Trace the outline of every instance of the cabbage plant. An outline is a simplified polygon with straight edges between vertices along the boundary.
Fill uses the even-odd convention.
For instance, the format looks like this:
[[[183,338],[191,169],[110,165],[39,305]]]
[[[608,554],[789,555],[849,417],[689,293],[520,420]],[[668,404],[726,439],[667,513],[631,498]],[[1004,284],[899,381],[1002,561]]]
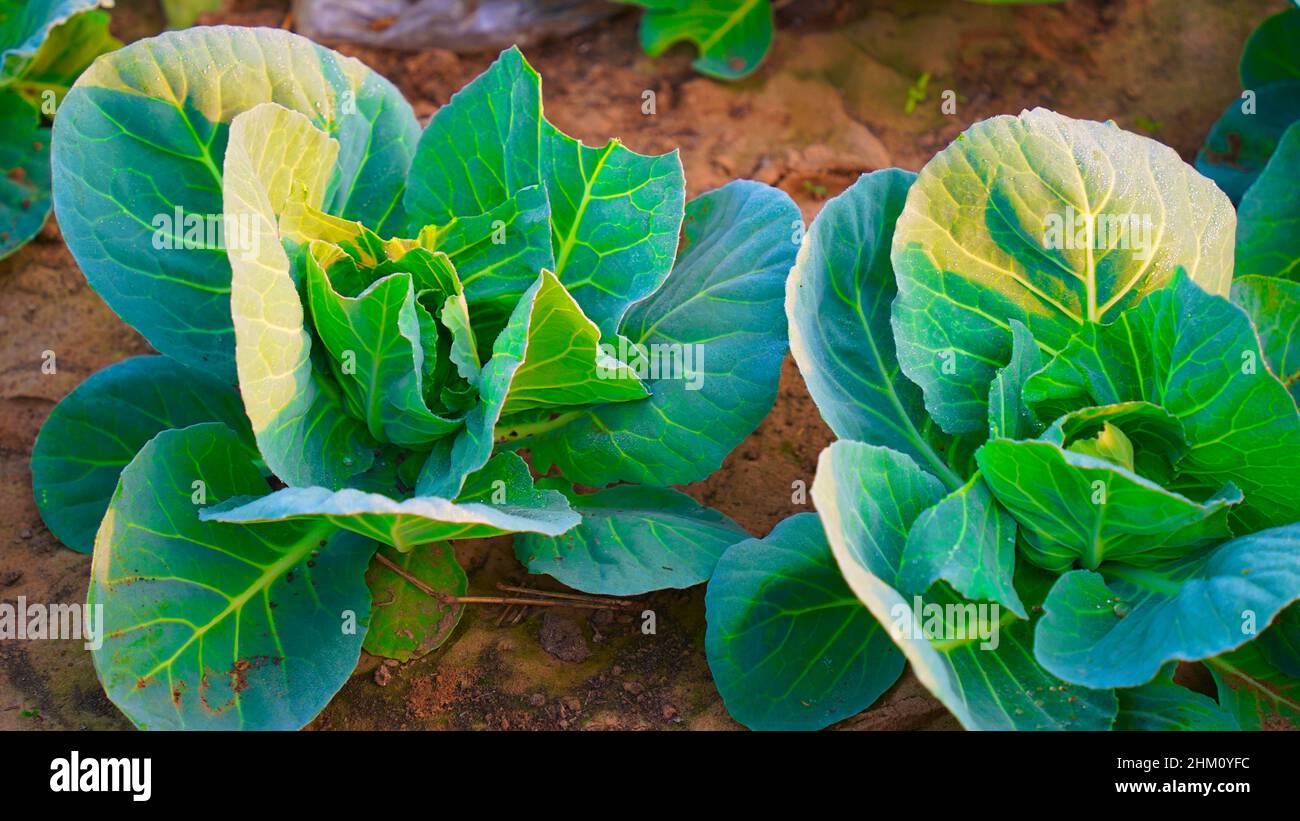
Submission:
[[[770,49],[774,33],[774,14],[770,0],[615,0],[622,3],[643,7],[645,12],[640,25],[640,39],[645,52],[657,58],[675,44],[684,41],[692,43],[699,52],[691,67],[702,74],[721,80],[740,80],[756,70]]]
[[[96,7],[112,4],[103,0],[0,0],[0,215],[0,259],[11,254],[39,232],[51,210],[50,177],[50,122],[73,81],[96,57],[121,45],[108,31],[109,15]]]
[[[916,174],[894,168],[870,173],[826,205],[811,226],[787,284],[791,349],[813,398],[838,440],[821,454],[810,493],[818,511],[789,518],[764,539],[744,541],[724,553],[709,584],[707,649],[714,676],[732,714],[753,728],[820,727],[863,710],[897,679],[905,662],[963,726],[973,729],[1219,729],[1300,723],[1300,617],[1292,604],[1300,595],[1300,421],[1296,400],[1300,315],[1294,236],[1267,210],[1235,213],[1227,196],[1165,146],[1107,123],[1086,122],[1041,109],[977,122]],[[1300,155],[1284,144],[1255,186],[1293,193]],[[1217,684],[1217,699],[1184,687],[1172,678],[1178,662],[1204,662]],[[1254,274],[1233,282],[1234,258],[1250,257]]]
[[[771,0],[613,0],[620,3],[642,7],[645,11],[640,24],[639,35],[642,47],[650,57],[658,57],[678,43],[687,42],[693,45],[698,53],[691,66],[701,74],[717,79],[735,81],[749,76],[761,65],[771,48],[775,32],[774,7]],[[1064,2],[1064,0],[968,0],[989,5],[1027,5]]]
[[[1300,33],[1300,1],[1262,21],[1247,39],[1237,71],[1243,91],[1228,107],[1212,127],[1196,158],[1196,169],[1217,183],[1234,202],[1245,206],[1245,196],[1282,140],[1285,132],[1300,119]]]
[[[521,562],[584,591],[624,595],[703,582],[724,548],[746,535],[733,521],[667,486],[704,479],[756,425],[773,403],[786,342],[782,292],[803,223],[785,194],[758,183],[738,181],[686,202],[678,153],[641,156],[615,140],[592,148],[562,133],[543,116],[539,76],[514,48],[441,107],[423,131],[395,87],[359,62],[277,29],[196,28],[141,41],[96,62],[68,95],[53,134],[55,208],[68,245],[95,291],[163,355],[129,359],[94,375],[54,408],[32,454],[36,499],[50,530],[72,548],[93,553],[89,603],[104,606],[106,637],[93,659],[107,694],[138,726],[154,728],[279,728],[300,726],[314,717],[354,670],[360,650],[406,659],[435,648],[456,624],[467,582],[446,541],[514,533]]]

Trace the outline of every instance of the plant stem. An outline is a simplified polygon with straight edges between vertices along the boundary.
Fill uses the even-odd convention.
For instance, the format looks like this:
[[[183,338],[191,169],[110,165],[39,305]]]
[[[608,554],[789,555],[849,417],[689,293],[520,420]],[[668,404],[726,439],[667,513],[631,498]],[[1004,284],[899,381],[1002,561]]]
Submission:
[[[531,588],[498,583],[497,588],[504,591],[536,595],[548,597],[578,601],[584,601],[626,607],[632,606],[633,602],[621,599],[614,599],[592,595],[540,590]]]
[[[621,605],[592,602],[585,602],[560,599],[526,598],[486,596],[453,596],[445,598],[454,603],[493,604],[532,606],[557,606],[593,609],[622,609]]]
[[[448,604],[493,604],[531,606],[563,606],[590,609],[621,609],[630,605],[630,602],[594,597],[583,597],[577,594],[567,594],[536,591],[526,588],[512,588],[516,591],[533,593],[551,598],[530,598],[487,596],[457,596],[438,591],[411,574],[380,553],[375,553],[375,559],[396,574],[426,594]],[[502,589],[511,590],[511,586],[501,585]]]

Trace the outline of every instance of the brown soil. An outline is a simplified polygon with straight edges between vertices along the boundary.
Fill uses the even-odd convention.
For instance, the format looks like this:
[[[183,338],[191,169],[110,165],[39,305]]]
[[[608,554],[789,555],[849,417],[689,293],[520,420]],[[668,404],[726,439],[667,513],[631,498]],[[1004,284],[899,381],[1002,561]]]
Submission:
[[[1135,131],[1144,125],[1190,160],[1211,123],[1237,92],[1236,61],[1248,32],[1281,3],[1162,0],[1072,0],[1065,6],[1002,8],[949,0],[930,2],[805,0],[782,9],[775,46],[764,68],[743,82],[726,86],[692,74],[686,49],[652,61],[637,48],[633,13],[571,38],[527,49],[544,78],[547,114],[563,129],[594,144],[615,135],[642,153],[681,149],[691,196],[742,176],[779,185],[799,202],[807,219],[862,172],[891,165],[915,169],[973,120],[1041,105],[1078,117],[1109,119]],[[368,658],[313,726],[320,728],[733,728],[708,674],[703,651],[703,589],[640,596],[632,613],[609,617],[571,609],[554,610],[548,632],[569,642],[562,656],[578,659],[572,643],[585,642],[585,659],[564,661],[542,648],[543,614],[535,608],[516,624],[496,607],[471,606],[447,646],[405,666]],[[0,599],[84,601],[89,559],[63,548],[42,525],[32,499],[29,460],[33,439],[52,405],[91,372],[149,348],[89,290],[51,223],[37,240],[0,266]],[[760,535],[805,506],[794,502],[795,482],[811,483],[817,455],[831,440],[791,361],[785,362],[776,409],[711,479],[686,489]],[[101,693],[88,655],[77,642],[0,642],[0,729],[130,726]],[[398,84],[423,118],[487,65],[494,55],[457,56],[449,52],[396,53],[344,47]],[[851,729],[950,728],[956,724],[909,674],[868,711],[839,725]],[[498,581],[559,589],[549,578],[526,576],[514,559],[507,539],[458,544],[474,592],[492,593]],[[281,3],[240,2],[206,22],[281,26],[286,16]],[[114,26],[127,39],[151,33],[158,18],[142,1],[119,0]],[[908,89],[923,71],[930,74],[928,99],[910,116],[903,111]],[[957,92],[957,115],[940,114],[939,98],[945,88]],[[57,353],[58,373],[41,374],[42,351]],[[642,610],[656,612],[657,634],[641,633]],[[645,90],[656,92],[656,113],[641,114]]]

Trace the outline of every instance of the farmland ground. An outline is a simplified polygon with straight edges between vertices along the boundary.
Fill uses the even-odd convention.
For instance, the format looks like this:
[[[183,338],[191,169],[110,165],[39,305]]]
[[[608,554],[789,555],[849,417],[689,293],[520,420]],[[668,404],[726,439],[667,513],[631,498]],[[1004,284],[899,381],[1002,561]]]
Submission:
[[[893,165],[915,170],[975,119],[1041,105],[1080,118],[1108,119],[1166,142],[1189,161],[1212,122],[1238,93],[1236,62],[1248,32],[1282,4],[1276,0],[1073,0],[1064,6],[995,8],[954,0],[873,2],[802,1],[784,7],[773,52],[762,70],[744,82],[727,86],[694,75],[685,50],[652,61],[637,49],[635,15],[625,15],[569,39],[525,49],[544,78],[545,111],[562,129],[593,144],[615,135],[641,153],[681,148],[690,197],[740,176],[779,185],[797,200],[807,219],[862,172]],[[642,635],[639,617],[567,609],[529,610],[517,624],[498,607],[472,606],[447,646],[421,660],[385,669],[369,656],[313,728],[732,728],[705,664],[703,588],[642,596],[634,612],[656,611],[657,634]],[[0,600],[84,602],[90,559],[63,548],[43,526],[32,499],[29,459],[35,435],[52,405],[93,371],[150,348],[88,289],[51,220],[38,239],[0,265],[0,592]],[[786,360],[776,409],[709,481],[686,488],[696,498],[729,514],[756,535],[764,535],[783,517],[809,508],[795,502],[794,482],[811,482],[818,453],[831,439],[790,360]],[[88,654],[77,642],[0,642],[0,728],[122,728],[130,725],[101,692]],[[343,47],[397,83],[423,119],[489,64],[493,54],[458,56],[448,52],[398,53]],[[956,725],[908,674],[874,708],[838,726],[850,728],[948,728]],[[475,592],[494,593],[497,581],[560,589],[544,577],[527,577],[515,562],[507,539],[457,545]],[[206,22],[281,26],[284,4],[240,1]],[[159,25],[143,0],[119,0],[113,27],[124,40],[147,35]],[[922,72],[929,72],[928,97],[910,116],[903,111],[908,89]],[[942,90],[957,92],[957,115],[939,113]],[[57,374],[41,373],[45,350],[57,353]],[[641,113],[645,90],[655,91],[654,116]]]

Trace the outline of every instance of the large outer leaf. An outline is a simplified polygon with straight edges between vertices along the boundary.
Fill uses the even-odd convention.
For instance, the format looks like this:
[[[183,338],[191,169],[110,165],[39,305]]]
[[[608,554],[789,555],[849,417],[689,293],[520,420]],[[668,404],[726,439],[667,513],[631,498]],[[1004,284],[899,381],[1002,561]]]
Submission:
[[[1259,25],[1247,40],[1239,65],[1239,74],[1244,88],[1255,89],[1274,81],[1300,78],[1300,55],[1297,51],[1297,45],[1300,41],[1300,8],[1291,7],[1272,16]]]
[[[961,482],[937,454],[926,433],[930,425],[919,388],[904,376],[898,367],[889,310],[897,291],[889,256],[895,222],[916,174],[898,169],[888,169],[864,175],[842,194],[828,201],[809,228],[787,282],[786,304],[791,350],[819,411],[837,437],[885,446],[907,454],[955,488]]]
[[[639,29],[642,45],[650,56],[657,57],[676,42],[687,40],[698,46],[699,56],[691,65],[702,74],[728,80],[740,79],[754,71],[762,61],[771,45],[774,30],[773,13],[770,0],[681,0],[681,2],[638,2],[648,7]]]
[[[1196,170],[1213,180],[1235,203],[1240,202],[1269,160],[1288,127],[1300,119],[1300,78],[1273,82],[1250,90],[1253,95],[1253,111],[1242,111],[1247,102],[1243,99],[1234,99],[1213,126],[1195,160]]]
[[[0,259],[6,257],[37,234],[43,226],[51,207],[50,146],[50,129],[41,125],[40,118],[14,90],[0,88]]]
[[[1202,556],[1142,570],[1109,565],[1102,574],[1082,569],[1060,576],[1044,604],[1045,616],[1039,622],[1035,639],[1035,656],[1047,669],[1069,681],[1091,687],[1125,687],[1146,683],[1169,661],[1204,659],[1237,648],[1254,637],[1248,625],[1265,626],[1288,604],[1300,598],[1300,523],[1232,539]]]
[[[571,509],[564,495],[554,490],[535,488],[524,461],[514,454],[501,454],[487,466],[489,490],[480,497],[456,501],[430,496],[418,496],[398,501],[385,495],[348,488],[336,492],[322,487],[286,488],[256,499],[235,499],[201,512],[203,521],[250,523],[295,520],[323,520],[372,538],[404,552],[426,542],[489,537],[515,532],[540,532],[554,537],[579,524],[581,517]],[[500,480],[501,502],[491,499],[491,481]]]
[[[806,512],[781,521],[767,538],[745,540],[725,551],[708,586],[706,648],[713,677],[731,715],[753,730],[818,729],[865,710],[899,678],[905,661],[881,626],[850,590],[839,573],[817,516]]]
[[[1300,404],[1300,281],[1283,280],[1271,277],[1249,276],[1233,280],[1232,298],[1249,316],[1262,344],[1263,353],[1270,369],[1288,389],[1295,400]]]
[[[1179,265],[1210,292],[1227,294],[1231,276],[1235,217],[1227,199],[1164,145],[1105,123],[1074,120],[1039,108],[1017,116],[999,116],[976,124],[926,165],[912,187],[894,233],[892,258],[899,291],[892,316],[902,371],[921,387],[932,418],[949,433],[971,432],[986,426],[989,382],[1011,356],[1011,319],[1024,323],[1045,353],[1057,353],[1085,323],[1106,321],[1168,283]],[[1139,230],[1126,236],[1098,230],[1097,239],[1106,249],[1063,247],[1047,232],[1059,222],[1074,240],[1073,215],[1086,215],[1113,220],[1150,220],[1150,237]]]
[[[241,440],[252,446],[252,437],[239,395],[233,388],[204,373],[159,356],[142,356],[119,362],[91,376],[55,406],[43,426],[32,449],[32,479],[37,506],[47,526],[68,547],[89,554],[122,470],[145,443],[163,430],[219,421],[238,433]]]
[[[566,493],[575,510],[583,517],[580,526],[554,538],[531,534],[515,537],[515,555],[534,573],[545,573],[576,589],[597,594],[628,596],[660,589],[689,587],[708,580],[721,553],[750,534],[723,514],[699,504],[685,494],[671,489],[624,484],[591,494]]]
[[[1001,616],[997,648],[981,649],[978,637],[932,643],[926,636],[894,629],[921,617],[913,610],[917,598],[905,599],[893,586],[909,528],[918,514],[940,498],[943,488],[907,457],[889,449],[840,440],[821,453],[812,493],[836,561],[851,589],[882,624],[886,625],[922,683],[969,729],[1102,729],[1110,727],[1117,709],[1114,693],[1069,687],[1038,665],[1032,654],[1034,622]],[[967,604],[936,586],[925,604]],[[1031,610],[1042,599],[1035,588],[1033,597],[1017,592]],[[1043,586],[1030,569],[1034,588]]]
[[[595,322],[588,318],[570,293],[551,272],[544,270],[520,302],[530,307],[523,363],[513,374],[501,415],[542,408],[573,406],[644,399],[649,393],[637,377],[623,364],[601,356],[598,347],[600,332]]]
[[[683,218],[685,187],[682,167],[677,151],[657,156],[639,155],[612,138],[603,148],[588,147],[544,122],[541,141],[543,176],[550,201],[556,275],[606,336],[614,334],[629,306],[657,290],[671,271]]]
[[[268,100],[302,113],[339,140],[342,147],[326,199],[326,210],[377,228],[396,225],[405,173],[418,135],[418,123],[397,89],[358,61],[344,57],[290,33],[273,29],[215,27],[173,32],[137,42],[102,59],[83,74],[62,105],[54,128],[53,171],[56,209],[65,240],[93,288],[159,351],[233,381],[235,345],[229,307],[230,263],[220,247],[167,250],[154,247],[156,219],[171,219],[179,206],[184,214],[204,217],[222,214],[222,170],[229,122],[238,114]]]
[[[844,552],[847,559],[892,586],[897,582],[909,532],[917,518],[944,498],[945,492],[942,484],[919,468],[909,457],[888,448],[841,440],[823,451],[819,459],[814,498],[832,546]]]
[[[1118,690],[1119,710],[1114,729],[1119,730],[1163,731],[1180,730],[1240,730],[1241,726],[1236,718],[1209,697],[1173,682],[1174,665],[1171,665],[1154,680],[1139,687]]]
[[[1162,406],[1182,422],[1190,448],[1178,465],[1181,475],[1174,489],[1213,493],[1231,481],[1245,494],[1245,502],[1234,510],[1233,517],[1250,529],[1284,524],[1300,518],[1300,498],[1294,490],[1300,483],[1300,416],[1287,390],[1265,366],[1257,335],[1244,311],[1221,297],[1207,294],[1185,277],[1178,277],[1173,286],[1154,294],[1109,326],[1088,325],[1047,367],[1029,379],[1024,390],[1025,401],[1043,418],[1083,406],[1143,401]]]
[[[1236,256],[1236,278],[1256,274],[1300,281],[1300,197],[1295,196],[1300,184],[1300,122],[1296,122],[1285,131],[1274,153],[1255,182],[1242,198],[1238,212]],[[1300,19],[1300,9],[1293,9],[1296,17]]]
[[[775,400],[780,364],[787,347],[783,307],[784,282],[797,250],[791,239],[800,222],[798,209],[784,192],[758,183],[738,180],[688,203],[681,251],[671,275],[657,292],[631,307],[620,330],[634,343],[682,352],[693,345],[694,378],[661,378],[649,382],[650,398],[640,402],[609,404],[576,413],[564,425],[529,440],[535,466],[542,470],[555,463],[569,480],[597,487],[621,480],[660,486],[701,480],[719,467],[727,454],[758,425]]]
[[[198,520],[194,482],[202,482],[209,502],[268,490],[252,460],[254,455],[222,424],[210,423],[158,433],[125,469],[96,542],[88,599],[90,606],[103,605],[105,640],[92,656],[108,697],[139,726],[152,729],[297,729],[312,719],[346,681],[357,663],[370,612],[370,597],[363,577],[375,544],[322,523],[291,523],[245,527]]]
[[[1144,566],[1182,556],[1231,535],[1228,525],[1229,510],[1243,498],[1234,487],[1202,503],[1171,491],[1111,461],[1072,451],[1050,442],[997,439],[984,445],[976,456],[985,480],[1000,504],[1014,516],[1025,539],[1024,554],[1037,565],[1061,573],[1077,563],[1093,569],[1105,560]]]
[[[290,485],[340,487],[348,477],[366,470],[373,461],[372,440],[363,422],[349,415],[326,367],[312,355],[313,336],[305,324],[305,311],[299,295],[301,268],[292,263],[281,238],[279,217],[296,206],[319,207],[340,146],[310,123],[307,117],[274,104],[261,104],[238,116],[231,126],[224,168],[224,213],[237,215],[251,226],[252,247],[228,249],[232,274],[230,307],[237,341],[236,354],[241,393],[263,458],[276,476]]]
[[[459,622],[466,605],[453,599],[466,593],[468,581],[449,544],[437,542],[404,553],[388,547],[380,547],[379,554],[444,597],[431,596],[377,559],[372,561],[366,577],[372,596],[372,611],[369,630],[363,646],[367,653],[406,662],[425,655],[445,643]]]
[[[1269,662],[1258,642],[1252,642],[1235,651],[1209,660],[1207,664],[1216,681],[1219,703],[1238,720],[1242,728],[1248,730],[1300,728],[1300,677],[1286,675]]]
[[[1300,604],[1293,604],[1283,611],[1259,637],[1257,643],[1262,656],[1282,673],[1295,678],[1300,678]]]

